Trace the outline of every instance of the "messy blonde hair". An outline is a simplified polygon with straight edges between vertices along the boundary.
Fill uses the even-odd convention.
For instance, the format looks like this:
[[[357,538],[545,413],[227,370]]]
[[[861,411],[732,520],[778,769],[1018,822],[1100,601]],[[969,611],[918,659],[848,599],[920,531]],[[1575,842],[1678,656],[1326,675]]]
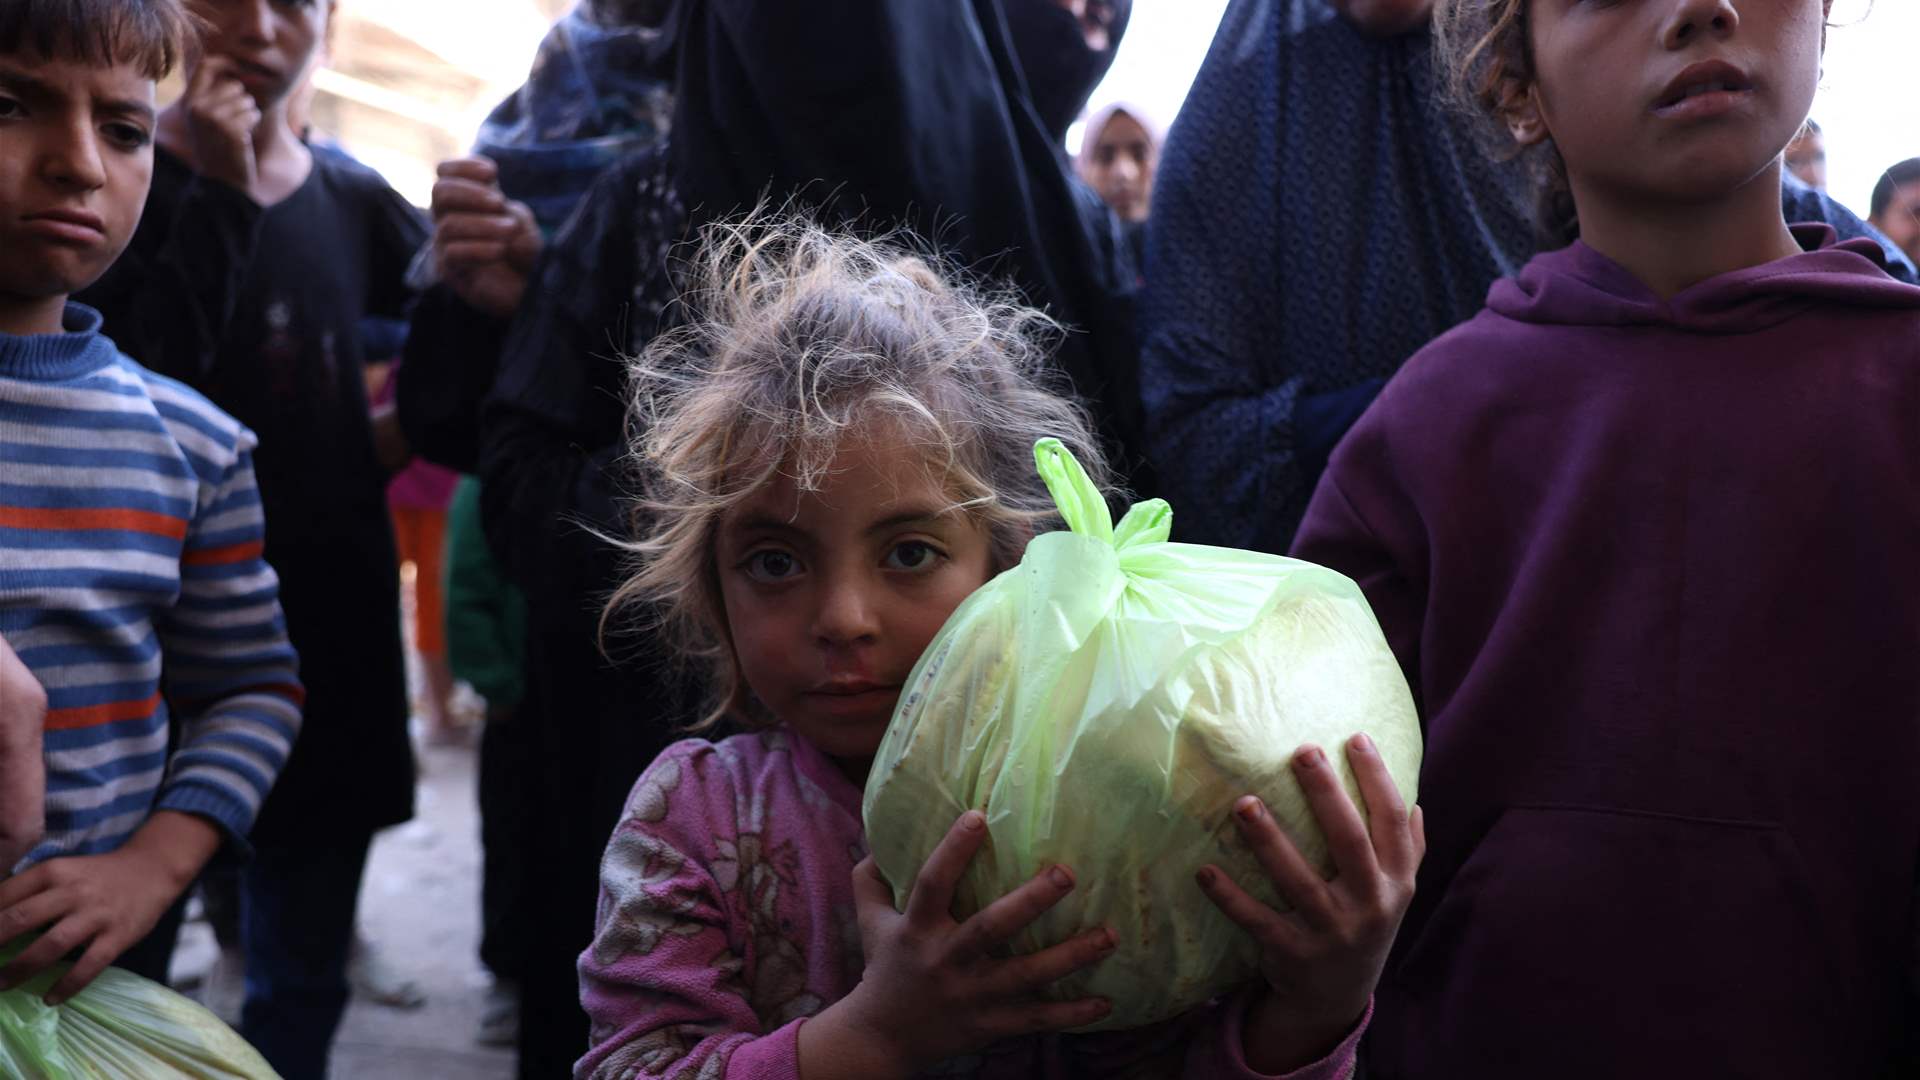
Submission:
[[[721,518],[775,479],[790,477],[802,491],[818,491],[845,441],[895,434],[924,451],[927,467],[960,512],[974,515],[988,533],[996,571],[1015,564],[1032,534],[1057,521],[1057,511],[1033,464],[1033,443],[1049,435],[1065,442],[1097,481],[1107,480],[1106,465],[1085,410],[1065,395],[1048,357],[1063,329],[1013,294],[940,276],[938,256],[899,235],[869,241],[827,231],[808,219],[760,214],[707,228],[686,275],[687,320],[630,360],[629,451],[643,491],[632,508],[631,572],[608,603],[602,628],[624,611],[664,633],[678,655],[708,667],[710,707],[694,730],[705,730],[730,717],[761,726],[770,721],[752,699],[733,653],[714,550]]]
[[[1579,227],[1565,163],[1549,137],[1533,147],[1521,146],[1510,137],[1507,125],[1524,108],[1537,77],[1531,41],[1530,0],[1435,0],[1432,17],[1436,67],[1445,74],[1447,94],[1453,105],[1489,123],[1485,136],[1490,153],[1501,160],[1522,160],[1530,172],[1535,191],[1534,222],[1543,240],[1558,247],[1578,239]]]

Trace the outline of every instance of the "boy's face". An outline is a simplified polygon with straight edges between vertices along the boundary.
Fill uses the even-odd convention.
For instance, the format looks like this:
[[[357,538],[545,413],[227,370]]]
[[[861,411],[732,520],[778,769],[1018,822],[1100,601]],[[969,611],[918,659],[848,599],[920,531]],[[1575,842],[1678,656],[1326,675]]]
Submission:
[[[152,175],[155,82],[131,65],[100,66],[17,53],[0,55],[0,253],[0,296],[37,300],[71,293],[95,281],[124,250],[141,216]]]
[[[1896,187],[1890,201],[1882,213],[1873,217],[1871,222],[1913,260],[1920,263],[1920,181]]]
[[[192,0],[193,11],[209,24],[202,45],[206,55],[228,59],[234,75],[263,108],[283,102],[301,82],[318,55],[326,33],[331,0]]]
[[[1807,117],[1819,75],[1825,20],[1823,0],[1638,0],[1630,3],[1589,0],[1531,0],[1532,40],[1537,78],[1531,95],[1545,134],[1552,137],[1578,187],[1605,189],[1627,197],[1671,202],[1714,200],[1758,177],[1777,158]]]

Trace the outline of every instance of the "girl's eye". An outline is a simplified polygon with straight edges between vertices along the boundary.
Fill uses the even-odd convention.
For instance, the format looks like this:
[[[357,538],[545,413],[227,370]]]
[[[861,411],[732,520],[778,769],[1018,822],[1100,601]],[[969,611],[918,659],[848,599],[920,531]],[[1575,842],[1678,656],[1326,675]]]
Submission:
[[[0,120],[11,119],[21,115],[23,111],[19,103],[15,100],[4,96],[0,96]]]
[[[888,569],[912,572],[923,572],[931,569],[942,558],[942,554],[930,544],[919,541],[908,541],[897,545],[887,554],[886,565]]]
[[[799,571],[798,561],[789,553],[776,550],[764,550],[750,555],[742,565],[749,578],[762,584],[774,584],[788,580]]]

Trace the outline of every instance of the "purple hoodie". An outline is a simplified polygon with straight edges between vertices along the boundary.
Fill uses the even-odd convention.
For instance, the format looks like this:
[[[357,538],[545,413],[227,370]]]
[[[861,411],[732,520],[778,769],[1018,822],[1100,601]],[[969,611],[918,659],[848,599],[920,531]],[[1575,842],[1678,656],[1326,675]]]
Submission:
[[[1815,226],[1794,230],[1807,253],[1703,282],[1666,302],[1585,244],[1535,258],[1517,278],[1495,284],[1486,310],[1411,359],[1333,454],[1293,552],[1351,575],[1364,587],[1419,699],[1428,742],[1420,791],[1431,848],[1377,1002],[1367,1054],[1373,1078],[1870,1077],[1890,1074],[1914,1030],[1916,862],[1920,857],[1920,291],[1887,278],[1875,247]]]

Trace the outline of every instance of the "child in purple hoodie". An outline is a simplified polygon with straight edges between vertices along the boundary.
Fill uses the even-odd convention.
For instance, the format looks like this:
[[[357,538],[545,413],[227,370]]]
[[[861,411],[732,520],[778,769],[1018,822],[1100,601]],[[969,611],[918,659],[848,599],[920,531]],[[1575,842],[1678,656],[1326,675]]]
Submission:
[[[1053,866],[962,923],[950,914],[956,883],[989,833],[978,810],[966,812],[932,853],[901,913],[866,851],[860,789],[908,672],[958,603],[1018,557],[1054,507],[1031,462],[1034,441],[1055,434],[1103,473],[1084,410],[1047,389],[1037,337],[1053,324],[1038,312],[944,285],[920,259],[796,223],[717,231],[697,321],[680,335],[655,342],[635,365],[636,453],[649,472],[639,573],[614,599],[653,601],[713,668],[719,702],[704,728],[724,719],[750,730],[716,742],[692,738],[669,747],[640,777],[605,855],[595,939],[579,963],[593,1046],[574,1071],[578,1078],[723,1077],[739,1080],[885,1080],[896,1077],[1248,1080],[1271,1075],[1327,1080],[1349,1076],[1372,990],[1409,897],[1421,847],[1420,816],[1402,807],[1378,756],[1359,738],[1347,750],[1371,814],[1371,835],[1319,749],[1303,748],[1294,766],[1337,855],[1338,877],[1321,882],[1254,798],[1243,799],[1234,820],[1295,911],[1281,916],[1208,867],[1190,894],[1195,907],[1214,903],[1263,943],[1265,977],[1218,1001],[1149,1029],[1082,1035],[1060,1034],[1106,1016],[1105,1000],[1043,1001],[1045,985],[1135,944],[1099,926],[1037,954],[1009,958],[1000,946],[1098,868]]]
[[[1545,160],[1580,239],[1493,286],[1486,309],[1410,360],[1331,457],[1293,552],[1348,573],[1364,587],[1419,699],[1428,742],[1420,787],[1432,846],[1383,981],[1364,1053],[1372,1078],[1859,1077],[1913,1075],[1916,856],[1920,854],[1920,290],[1888,279],[1878,247],[1781,219],[1781,152],[1805,119],[1819,76],[1826,14],[1822,0],[1439,0],[1440,47],[1484,110]]]

